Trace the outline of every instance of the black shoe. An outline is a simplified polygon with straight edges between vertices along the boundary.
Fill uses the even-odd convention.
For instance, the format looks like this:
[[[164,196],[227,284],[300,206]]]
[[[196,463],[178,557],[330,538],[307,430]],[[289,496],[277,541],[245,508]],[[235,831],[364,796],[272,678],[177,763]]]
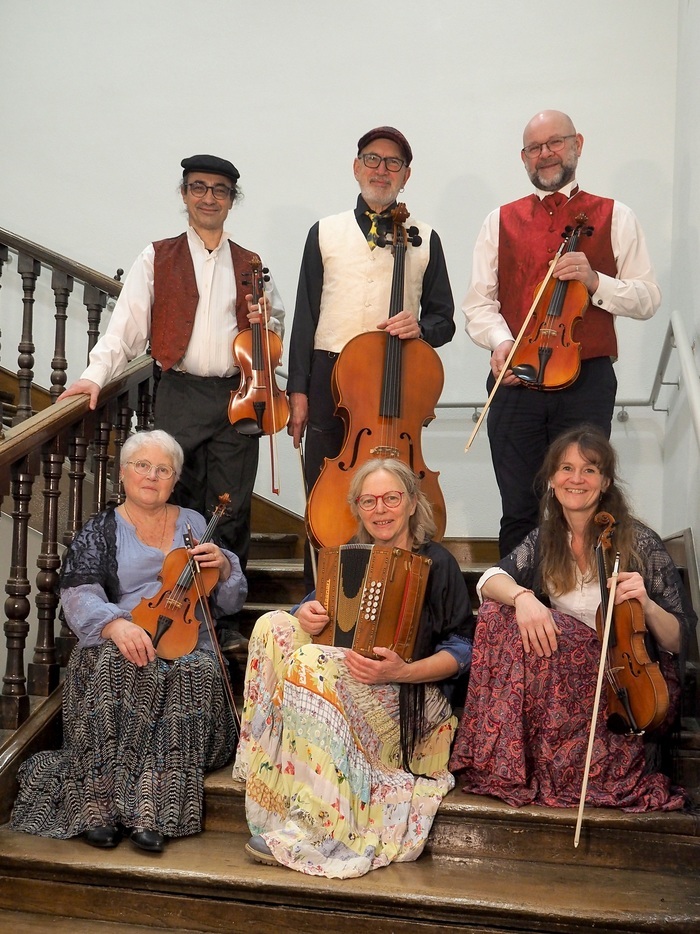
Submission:
[[[136,827],[131,830],[130,839],[137,847],[152,852],[162,852],[165,845],[165,838],[160,832],[140,827]]]
[[[236,652],[247,651],[248,647],[248,639],[241,634],[238,630],[232,629],[222,629],[219,634],[219,641],[222,652]]]
[[[100,848],[109,848],[116,847],[121,839],[121,831],[115,825],[104,825],[87,830],[84,834],[86,842],[92,846]]]

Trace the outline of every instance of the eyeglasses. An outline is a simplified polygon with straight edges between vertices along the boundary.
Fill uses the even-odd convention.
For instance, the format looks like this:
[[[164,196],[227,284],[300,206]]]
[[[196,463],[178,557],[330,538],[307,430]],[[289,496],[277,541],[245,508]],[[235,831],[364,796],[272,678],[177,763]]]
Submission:
[[[571,134],[564,136],[551,138],[543,143],[533,143],[526,146],[521,150],[524,154],[531,158],[539,155],[544,147],[553,152],[560,152],[563,148],[567,139],[573,138],[578,134]]]
[[[387,170],[395,173],[401,170],[405,163],[405,161],[397,157],[382,157],[373,153],[366,153],[357,157],[362,160],[365,166],[369,168],[378,168],[383,161]]]
[[[213,185],[207,185],[200,181],[192,182],[184,186],[189,189],[190,193],[197,198],[204,196],[208,190],[211,190],[215,199],[222,201],[229,198],[234,189],[227,186],[221,183]]]
[[[363,511],[370,511],[376,508],[379,500],[383,502],[384,506],[391,509],[396,508],[401,504],[404,493],[400,491],[389,491],[377,496],[370,494],[363,494],[356,498],[355,502]]]
[[[166,464],[154,465],[146,460],[138,460],[136,461],[128,461],[124,464],[131,464],[138,475],[145,476],[149,476],[154,469],[158,479],[168,480],[174,475],[174,469]]]

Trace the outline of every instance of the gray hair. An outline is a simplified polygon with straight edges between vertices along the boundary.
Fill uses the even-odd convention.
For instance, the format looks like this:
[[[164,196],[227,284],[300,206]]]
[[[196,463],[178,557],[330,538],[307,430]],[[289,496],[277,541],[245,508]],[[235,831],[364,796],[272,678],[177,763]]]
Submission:
[[[416,505],[416,509],[409,521],[409,531],[415,545],[421,545],[431,540],[436,532],[436,527],[430,502],[420,488],[419,479],[405,463],[395,458],[379,458],[366,461],[353,476],[348,493],[348,500],[352,514],[358,523],[357,540],[361,543],[370,543],[371,537],[363,525],[359,508],[356,501],[361,492],[365,480],[376,471],[383,470],[393,475],[400,487]]]
[[[131,434],[122,447],[121,456],[121,463],[123,464],[135,458],[140,450],[147,445],[156,445],[169,457],[177,480],[181,474],[184,460],[184,454],[181,445],[168,433],[159,429],[149,431],[142,431]]]

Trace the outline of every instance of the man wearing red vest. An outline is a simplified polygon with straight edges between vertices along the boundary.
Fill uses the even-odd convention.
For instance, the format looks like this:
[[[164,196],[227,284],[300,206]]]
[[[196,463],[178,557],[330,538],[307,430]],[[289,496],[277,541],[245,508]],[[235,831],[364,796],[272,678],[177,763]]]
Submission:
[[[239,557],[244,570],[250,539],[250,507],[258,460],[258,438],[238,433],[228,421],[229,394],[239,386],[240,376],[232,355],[232,342],[238,331],[249,327],[248,316],[251,312],[250,262],[256,255],[232,242],[223,226],[239,192],[239,172],[230,161],[211,155],[196,155],[182,160],[181,194],[189,219],[188,230],[177,237],[152,243],[138,257],[128,275],[106,331],[90,353],[90,362],[80,379],[69,387],[60,398],[81,393],[89,394],[91,408],[95,408],[101,388],[125,369],[127,363],[151,346],[151,354],[160,371],[154,418],[156,427],[169,432],[183,447],[186,462],[172,497],[175,502],[209,516],[221,493],[230,493],[230,514],[218,525],[216,538]],[[264,300],[268,325],[283,336],[284,307],[272,284]]]
[[[613,364],[618,352],[613,316],[649,319],[659,307],[661,298],[641,227],[631,210],[623,203],[582,192],[576,181],[576,169],[584,140],[566,114],[550,110],[537,113],[525,127],[521,157],[536,192],[496,210],[487,217],[475,245],[471,284],[463,306],[467,332],[475,343],[491,351],[491,371],[486,385],[489,393],[502,369],[533,300],[536,289],[562,242],[561,234],[582,212],[593,229],[591,237],[582,236],[575,248],[558,257],[553,274],[557,280],[583,282],[591,300],[573,336],[581,345],[581,371],[574,384],[554,391],[530,389],[511,371],[505,376],[490,406],[487,422],[493,464],[502,500],[502,514],[499,544],[501,555],[506,555],[537,525],[539,496],[534,483],[548,445],[565,430],[584,422],[597,424],[609,438],[617,385]]]

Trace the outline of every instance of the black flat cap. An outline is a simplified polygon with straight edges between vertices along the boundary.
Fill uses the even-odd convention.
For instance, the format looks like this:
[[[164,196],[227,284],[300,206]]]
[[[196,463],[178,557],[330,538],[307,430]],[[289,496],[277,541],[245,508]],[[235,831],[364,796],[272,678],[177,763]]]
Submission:
[[[190,172],[195,171],[199,171],[211,174],[218,174],[229,178],[234,186],[241,175],[236,168],[230,161],[212,155],[200,154],[183,159],[181,163],[183,170],[183,178]]]
[[[358,155],[372,141],[378,139],[388,139],[393,141],[400,147],[403,152],[406,164],[410,165],[412,158],[412,150],[405,136],[396,128],[389,126],[381,126],[373,129],[364,134],[358,141]]]

